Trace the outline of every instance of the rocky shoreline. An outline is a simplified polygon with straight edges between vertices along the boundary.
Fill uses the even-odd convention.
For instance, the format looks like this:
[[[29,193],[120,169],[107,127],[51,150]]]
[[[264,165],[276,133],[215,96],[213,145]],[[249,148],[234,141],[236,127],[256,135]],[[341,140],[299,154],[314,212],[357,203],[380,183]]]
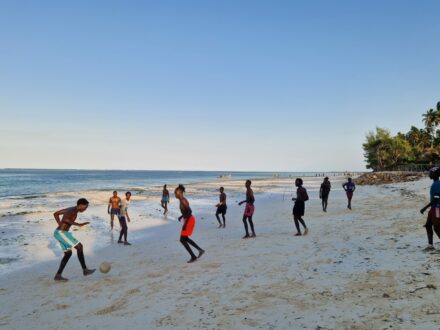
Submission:
[[[378,185],[394,183],[405,182],[410,182],[419,180],[426,176],[426,174],[422,172],[405,172],[401,171],[399,172],[375,172],[367,173],[363,174],[354,180],[356,185]]]

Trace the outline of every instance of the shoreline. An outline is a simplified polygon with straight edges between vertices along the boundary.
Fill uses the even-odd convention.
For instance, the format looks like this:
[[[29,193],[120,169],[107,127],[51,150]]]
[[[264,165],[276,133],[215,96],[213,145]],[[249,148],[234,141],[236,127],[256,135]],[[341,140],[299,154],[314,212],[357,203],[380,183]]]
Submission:
[[[94,250],[102,248],[112,243],[112,239],[106,235],[109,220],[105,210],[109,191],[105,190],[90,190],[83,193],[74,192],[46,194],[40,198],[22,199],[13,200],[14,204],[9,205],[10,212],[4,202],[0,201],[0,205],[4,211],[0,216],[1,225],[0,232],[4,235],[0,245],[3,246],[0,256],[0,275],[19,269],[26,264],[38,262],[52,258],[60,253],[57,242],[52,239],[54,221],[52,215],[54,210],[63,208],[72,203],[79,197],[85,196],[93,203],[87,212],[79,217],[86,221],[92,221],[91,228],[79,231],[74,229],[75,234]],[[138,237],[143,229],[162,223],[163,218],[160,203],[161,186],[151,186],[141,190],[132,190],[133,194],[130,214],[137,220],[129,224],[129,237]],[[226,186],[230,201],[237,200],[244,193],[244,180],[222,180],[218,179],[214,181],[187,183],[187,194],[192,201],[193,207],[202,208],[208,203],[216,203],[218,186]],[[262,196],[267,193],[280,192],[284,195],[293,192],[293,178],[286,178],[274,177],[252,179],[255,193]],[[305,186],[312,194],[318,190],[322,177],[305,177]],[[332,181],[339,182],[343,181],[345,177],[331,177]],[[28,203],[29,207],[23,206],[17,209],[14,205]],[[176,218],[175,210],[168,215]],[[332,189],[340,189],[339,184],[335,184]],[[119,228],[117,218],[114,225]],[[118,236],[118,230],[115,230],[114,236]],[[8,224],[13,223],[12,227]]]
[[[109,236],[109,216],[106,211],[108,198],[111,192],[106,190],[90,190],[82,193],[75,192],[46,194],[41,198],[5,200],[0,200],[0,205],[3,211],[0,217],[3,238],[0,242],[2,249],[0,256],[0,275],[18,270],[25,266],[61,256],[61,251],[52,234],[55,227],[55,223],[52,214],[55,210],[65,208],[74,203],[80,197],[86,197],[92,204],[85,213],[79,215],[79,221],[91,221],[90,225],[80,229],[72,228],[74,235],[93,251],[104,248],[111,244],[119,232],[119,225],[116,217],[115,222],[115,230],[113,236]],[[129,239],[141,237],[146,233],[141,230],[164,223],[160,201],[162,188],[158,186],[151,186],[142,191],[132,190],[133,195],[129,213],[133,221],[129,225]],[[245,191],[243,180],[217,180],[208,182],[187,184],[187,195],[194,210],[199,209],[203,211],[207,205],[216,205],[218,196],[217,189],[222,185],[226,187],[230,204],[242,198]],[[253,186],[256,196],[260,197],[278,191],[287,192],[293,189],[293,178],[258,178],[253,180]],[[311,192],[315,191],[319,185],[322,178],[316,177],[305,178]],[[178,217],[178,211],[175,206],[175,199],[171,198],[169,219]],[[331,180],[343,180],[339,176]]]

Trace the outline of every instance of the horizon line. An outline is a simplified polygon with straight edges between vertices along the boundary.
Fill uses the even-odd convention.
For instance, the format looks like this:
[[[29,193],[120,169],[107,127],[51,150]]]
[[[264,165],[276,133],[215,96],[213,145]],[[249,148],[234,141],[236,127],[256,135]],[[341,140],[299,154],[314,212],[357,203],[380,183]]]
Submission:
[[[43,168],[9,167],[1,168],[0,169],[1,170],[44,170],[48,171],[52,170],[57,171],[63,170],[68,171],[134,171],[167,172],[222,172],[229,173],[227,172],[246,173],[252,172],[261,173],[305,173],[336,172],[340,173],[347,172],[370,172],[367,170],[346,170],[283,170],[205,170],[193,169],[189,170],[187,169],[183,170],[173,169],[162,170],[158,169],[114,169],[110,168],[106,169],[80,168]]]

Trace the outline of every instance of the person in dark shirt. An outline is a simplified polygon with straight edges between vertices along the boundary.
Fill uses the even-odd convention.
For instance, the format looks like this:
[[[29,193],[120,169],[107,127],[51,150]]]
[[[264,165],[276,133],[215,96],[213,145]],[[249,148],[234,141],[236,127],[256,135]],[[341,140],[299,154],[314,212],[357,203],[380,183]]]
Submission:
[[[326,212],[327,211],[328,201],[329,194],[331,190],[331,184],[328,177],[325,177],[323,182],[321,185],[320,189],[319,196],[322,201],[322,203],[323,211]]]
[[[304,227],[304,235],[307,235],[309,231],[302,217],[304,216],[305,212],[305,203],[309,198],[306,190],[303,186],[303,181],[300,177],[295,180],[295,185],[297,188],[297,197],[292,199],[295,203],[293,209],[293,216],[297,232],[294,236],[302,236],[299,223]]]
[[[429,176],[433,181],[430,190],[430,203],[419,211],[423,214],[430,206],[430,209],[425,226],[427,232],[428,240],[428,245],[425,249],[425,251],[430,251],[435,250],[433,243],[433,228],[439,239],[440,237],[440,180],[439,181],[440,173],[440,167],[434,167],[429,171]]]

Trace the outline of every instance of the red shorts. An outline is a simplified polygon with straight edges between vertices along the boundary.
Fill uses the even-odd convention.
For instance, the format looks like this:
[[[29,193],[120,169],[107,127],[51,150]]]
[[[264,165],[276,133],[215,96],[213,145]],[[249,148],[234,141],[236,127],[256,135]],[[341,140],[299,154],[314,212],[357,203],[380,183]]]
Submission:
[[[431,207],[429,212],[428,214],[428,218],[430,218],[433,222],[436,221],[440,222],[440,208],[437,208]]]
[[[346,192],[347,197],[350,201],[351,200],[353,196],[353,192],[348,191],[349,192]]]
[[[252,217],[254,213],[255,209],[255,206],[253,204],[247,203],[244,211],[244,216],[248,217]]]
[[[182,236],[191,236],[193,232],[195,225],[195,218],[193,215],[188,219],[184,219],[184,224],[182,228],[181,235]],[[183,228],[185,225],[186,223],[186,226],[185,231]]]

